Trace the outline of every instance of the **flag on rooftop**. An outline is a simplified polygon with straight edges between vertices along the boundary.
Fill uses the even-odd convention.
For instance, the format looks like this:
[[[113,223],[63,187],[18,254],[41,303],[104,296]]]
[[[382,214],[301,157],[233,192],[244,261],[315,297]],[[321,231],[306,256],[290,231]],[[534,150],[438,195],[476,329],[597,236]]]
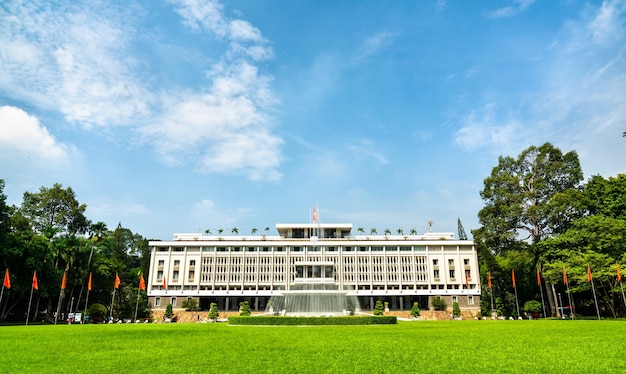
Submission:
[[[317,211],[316,208],[313,208],[313,213],[312,218],[314,223],[317,223],[318,217]]]
[[[8,267],[5,271],[5,275],[3,285],[5,288],[9,289],[11,288],[9,272],[8,271]]]
[[[114,288],[117,289],[119,287],[120,283],[120,279],[118,275],[118,273],[116,273],[116,275],[114,283]]]

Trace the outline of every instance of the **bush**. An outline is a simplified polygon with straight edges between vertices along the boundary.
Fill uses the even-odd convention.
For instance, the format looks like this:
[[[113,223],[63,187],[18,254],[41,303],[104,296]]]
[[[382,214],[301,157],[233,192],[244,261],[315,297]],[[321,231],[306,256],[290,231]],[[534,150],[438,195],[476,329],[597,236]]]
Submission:
[[[385,311],[382,301],[378,300],[375,305],[373,312],[374,315],[376,316],[380,316],[384,315],[384,311]]]
[[[528,313],[541,313],[543,308],[541,303],[535,300],[530,300],[525,303],[523,307],[523,310]]]
[[[445,300],[438,296],[435,296],[431,301],[431,306],[436,310],[440,311],[444,311],[447,309],[447,305],[445,301]]]
[[[199,305],[197,300],[193,298],[189,298],[182,302],[182,307],[187,311],[198,311],[199,309]]]
[[[232,316],[228,318],[229,325],[297,325],[301,326],[320,325],[378,325],[397,324],[397,317],[393,316],[374,316],[370,317],[366,316],[352,317],[347,316],[329,317],[296,317],[274,316],[257,316],[249,318],[248,317]]]
[[[251,314],[251,310],[248,301],[244,301],[239,304],[240,306],[239,310],[240,316],[250,316]]]
[[[103,305],[98,303],[93,303],[90,307],[87,312],[88,315],[91,321],[96,322],[102,322],[106,316],[107,312],[107,308]]]
[[[454,301],[456,302],[453,302],[453,313],[454,317],[460,317],[461,313],[461,311],[458,302]]]
[[[170,319],[174,316],[172,308],[172,304],[167,304],[164,316],[166,317],[164,318],[168,318]]]
[[[414,318],[420,316],[420,311],[418,302],[414,302],[412,308],[410,312],[410,315]]]
[[[209,308],[208,318],[211,320],[217,320],[219,317],[219,310],[217,305],[218,304],[213,302],[213,303],[210,304],[210,310]]]

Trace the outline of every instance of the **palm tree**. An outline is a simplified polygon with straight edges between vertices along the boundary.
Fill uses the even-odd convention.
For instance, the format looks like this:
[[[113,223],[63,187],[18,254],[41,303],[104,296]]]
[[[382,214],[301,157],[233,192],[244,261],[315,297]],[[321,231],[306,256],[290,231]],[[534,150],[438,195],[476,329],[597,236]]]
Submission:
[[[377,234],[377,232],[376,228],[373,228],[370,230],[370,234],[373,235]]]
[[[233,235],[237,235],[238,233],[238,229],[235,227],[234,226],[231,230],[231,232]]]
[[[397,234],[399,235],[403,235],[404,233],[402,228],[400,228],[396,230]]]
[[[410,231],[410,235],[417,235],[417,230],[414,228],[413,227]]]
[[[385,235],[389,235],[391,234],[391,230],[388,228],[387,227],[384,231],[384,235],[387,236]]]
[[[270,228],[268,225],[265,229],[266,235],[269,235]]]
[[[251,231],[251,235],[255,235],[258,230],[256,229],[258,228],[252,228]]]
[[[221,228],[217,230],[218,234],[221,235],[222,234],[224,230]]]
[[[358,227],[357,230],[360,234],[363,234],[364,232],[364,228],[362,227]]]
[[[210,235],[212,235],[211,229],[210,228],[205,230],[205,234]]]

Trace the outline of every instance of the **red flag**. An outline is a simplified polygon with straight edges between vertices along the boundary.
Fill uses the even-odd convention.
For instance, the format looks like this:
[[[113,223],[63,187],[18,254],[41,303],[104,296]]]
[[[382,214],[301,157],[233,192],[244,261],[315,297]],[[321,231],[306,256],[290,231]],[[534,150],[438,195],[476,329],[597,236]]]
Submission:
[[[116,275],[114,283],[114,288],[116,289],[118,288],[120,283],[120,279],[117,273],[116,274]]]
[[[512,270],[512,284],[515,289],[516,286],[516,280],[514,270]]]
[[[537,282],[538,286],[541,286],[541,279],[539,267],[537,267]]]
[[[10,289],[11,288],[9,272],[8,271],[8,267],[5,272],[5,274],[3,286],[8,289]],[[619,271],[618,272],[619,274]]]
[[[316,208],[313,208],[313,213],[312,218],[314,223],[315,222],[316,224],[318,217]]]
[[[36,272],[35,270],[33,277],[32,283],[32,287],[36,290],[38,290],[38,282],[36,274]]]
[[[565,266],[563,269],[563,279],[564,285],[567,285],[568,280],[567,279],[567,274]]]
[[[61,285],[61,289],[64,290],[66,287],[66,272],[64,272]]]
[[[490,270],[488,273],[488,288],[491,288],[492,286],[491,277]]]
[[[142,274],[140,274],[139,288],[144,291],[146,290],[145,282]]]
[[[588,282],[591,282],[592,280],[592,274],[590,269],[590,265],[588,264],[587,274]]]
[[[466,287],[468,290],[469,288],[468,274],[466,271],[465,275],[465,279]]]
[[[620,282],[621,282],[621,276],[618,262],[617,261],[615,265],[616,267],[617,281]]]
[[[92,289],[92,274],[90,271],[88,282],[88,290],[91,291]]]
[[[163,276],[163,289],[167,290],[167,285],[165,276]]]

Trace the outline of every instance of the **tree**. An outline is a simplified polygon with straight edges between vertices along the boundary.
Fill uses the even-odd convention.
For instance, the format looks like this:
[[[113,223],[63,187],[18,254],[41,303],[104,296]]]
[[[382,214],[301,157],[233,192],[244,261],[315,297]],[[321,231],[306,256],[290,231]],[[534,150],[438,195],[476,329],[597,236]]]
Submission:
[[[173,308],[171,303],[168,303],[166,307],[165,313],[164,314],[165,318],[171,319],[174,315],[173,312]]]
[[[456,301],[453,302],[453,308],[452,306],[453,311],[452,312],[454,317],[460,317],[461,313],[460,307],[458,302]]]
[[[212,232],[210,228],[209,228],[205,230],[205,234],[208,235],[212,235]]]
[[[258,230],[256,229],[258,228],[252,228],[251,231],[251,235],[255,235]]]
[[[209,308],[208,318],[211,320],[216,321],[219,317],[219,310],[217,305],[218,304],[214,302],[210,304],[210,310]]]
[[[562,221],[567,217],[566,211],[571,208],[569,204],[563,204],[562,199],[554,199],[559,194],[573,195],[569,191],[578,189],[583,176],[577,154],[574,150],[564,154],[550,143],[546,143],[539,147],[532,146],[522,152],[517,158],[499,156],[498,165],[492,169],[491,175],[484,180],[484,189],[479,193],[486,205],[477,213],[482,227],[473,232],[476,242],[484,242],[489,250],[496,254],[514,250],[528,251],[532,253],[534,267],[540,261],[542,247],[536,244],[556,233],[562,232],[568,225]],[[554,285],[550,285],[550,292],[547,293],[551,311],[555,313],[556,309]]]
[[[404,232],[402,228],[398,228],[400,229],[396,229],[398,230],[396,231],[398,235],[403,235],[404,233]]]
[[[376,228],[371,228],[370,233],[372,235],[376,235],[377,233],[377,232]]]
[[[377,300],[374,307],[373,314],[377,316],[381,316],[385,314],[384,313],[385,310],[383,302],[381,300]]]
[[[416,317],[420,316],[420,310],[418,302],[414,302],[410,312],[410,315],[414,318],[418,318]]]
[[[238,233],[238,228],[234,227],[231,229],[231,232],[233,235],[237,235]]]
[[[25,217],[30,219],[38,233],[53,232],[56,234],[70,234],[85,233],[89,226],[89,222],[84,215],[86,208],[86,204],[79,204],[77,200],[74,192],[70,187],[63,189],[61,184],[55,183],[52,188],[40,187],[39,192],[35,193],[25,192],[23,198],[21,209]]]
[[[391,230],[389,228],[385,228],[384,233],[385,237],[386,236],[391,234]]]
[[[251,309],[248,301],[242,301],[244,302],[240,302],[239,306],[240,304],[239,310],[240,316],[250,316],[251,314]]]
[[[413,227],[410,231],[410,235],[417,235],[417,230],[414,228]]]
[[[431,301],[431,305],[434,309],[435,310],[440,311],[444,311],[447,309],[447,305],[444,299],[443,299],[439,296],[434,296]]]
[[[102,322],[106,316],[107,314],[107,310],[105,306],[99,303],[95,303],[91,305],[87,311],[87,315],[89,316],[89,320],[93,322]]]
[[[481,238],[490,244],[490,249],[497,253],[506,250],[509,245],[521,236],[521,240],[531,240],[534,244],[553,233],[553,228],[549,220],[556,208],[550,203],[555,194],[577,188],[583,176],[577,153],[573,151],[563,154],[549,142],[539,147],[532,146],[522,152],[517,159],[499,156],[498,166],[493,168],[490,176],[484,180],[484,189],[479,193],[486,205],[478,212],[479,220],[484,229]]]
[[[198,300],[193,298],[189,298],[183,301],[181,306],[187,311],[198,311],[199,309],[199,307]]]
[[[365,230],[364,229],[363,227],[358,227],[357,230],[360,234],[363,234]]]

